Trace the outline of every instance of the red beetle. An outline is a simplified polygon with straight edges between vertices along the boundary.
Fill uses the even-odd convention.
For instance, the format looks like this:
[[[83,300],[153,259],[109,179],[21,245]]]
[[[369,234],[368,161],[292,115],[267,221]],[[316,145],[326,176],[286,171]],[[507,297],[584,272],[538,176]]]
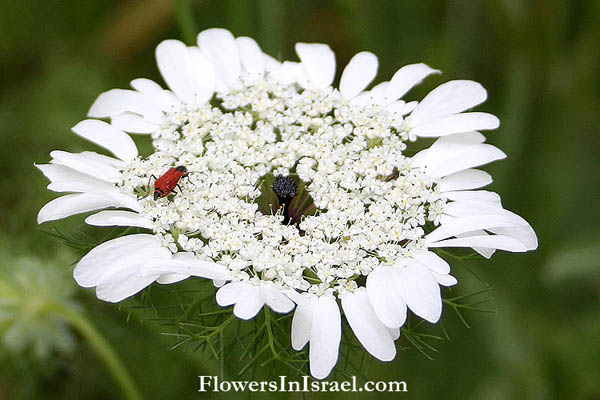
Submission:
[[[181,178],[188,176],[188,172],[186,166],[179,166],[175,167],[171,167],[168,171],[155,181],[154,188],[154,200],[165,197],[174,192],[174,190]]]

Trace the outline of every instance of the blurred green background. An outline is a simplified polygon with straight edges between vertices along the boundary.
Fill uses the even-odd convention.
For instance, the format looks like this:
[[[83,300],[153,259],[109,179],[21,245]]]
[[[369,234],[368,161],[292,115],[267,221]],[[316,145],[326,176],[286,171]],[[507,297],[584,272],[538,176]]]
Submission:
[[[416,100],[441,82],[451,79],[474,79],[488,88],[489,101],[479,108],[500,116],[502,128],[488,134],[488,141],[504,150],[509,158],[486,168],[496,178],[490,189],[501,193],[505,207],[525,217],[539,234],[539,250],[526,254],[497,253],[491,261],[454,262],[453,268],[461,283],[451,294],[468,294],[491,284],[494,314],[468,313],[469,330],[446,306],[444,324],[452,340],[436,343],[435,361],[428,360],[413,348],[399,353],[393,364],[370,363],[369,375],[374,379],[407,381],[409,399],[600,399],[600,50],[600,4],[597,0],[375,1],[284,1],[58,0],[8,0],[0,13],[0,318],[0,399],[120,399],[120,390],[87,341],[60,318],[47,320],[30,302],[45,293],[78,309],[114,347],[147,399],[217,397],[199,393],[197,375],[218,373],[202,354],[168,349],[172,342],[160,335],[156,325],[135,316],[126,307],[99,302],[91,292],[76,288],[69,273],[77,254],[36,228],[36,212],[55,195],[45,189],[47,181],[32,163],[48,161],[50,150],[84,151],[90,146],[68,130],[83,118],[97,94],[114,87],[127,87],[131,78],[148,77],[160,81],[153,57],[154,47],[165,38],[189,39],[189,32],[216,26],[256,38],[264,50],[280,58],[294,59],[293,44],[298,41],[330,43],[341,67],[358,51],[369,50],[380,56],[380,79],[389,79],[399,66],[420,61],[445,71],[408,94]],[[56,225],[69,231],[82,227],[82,215]],[[25,346],[29,335],[38,347]],[[233,393],[222,398],[247,398]],[[303,398],[300,394],[278,397]]]

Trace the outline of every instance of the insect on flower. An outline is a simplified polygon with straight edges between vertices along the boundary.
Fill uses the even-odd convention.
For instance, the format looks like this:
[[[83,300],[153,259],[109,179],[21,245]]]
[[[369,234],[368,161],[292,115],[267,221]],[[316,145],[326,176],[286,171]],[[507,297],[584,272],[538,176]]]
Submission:
[[[186,166],[179,166],[171,168],[159,178],[155,180],[154,189],[154,200],[165,197],[174,192],[175,187],[177,187],[179,182],[181,178],[188,176],[188,172]]]

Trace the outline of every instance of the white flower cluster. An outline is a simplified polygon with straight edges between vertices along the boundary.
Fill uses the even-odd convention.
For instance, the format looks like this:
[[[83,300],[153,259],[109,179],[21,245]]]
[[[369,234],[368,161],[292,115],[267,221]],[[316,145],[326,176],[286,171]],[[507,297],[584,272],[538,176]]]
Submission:
[[[338,89],[332,86],[336,70],[335,55],[328,45],[297,43],[296,50],[300,61],[278,61],[263,52],[255,41],[218,28],[200,32],[197,47],[172,40],[163,41],[155,50],[158,67],[170,90],[146,78],[131,81],[132,90],[114,89],[101,94],[89,110],[89,118],[72,127],[73,132],[112,152],[115,158],[93,152],[72,153],[53,150],[51,163],[36,166],[50,179],[49,190],[69,193],[47,203],[38,213],[38,223],[101,209],[84,220],[90,225],[137,227],[149,232],[124,235],[96,246],[77,263],[73,277],[83,287],[95,287],[99,299],[117,303],[154,283],[169,284],[194,276],[210,279],[217,285],[216,302],[244,320],[254,318],[265,305],[279,313],[293,312],[291,346],[298,351],[309,343],[311,375],[325,378],[336,364],[341,337],[341,312],[363,347],[378,360],[391,361],[396,355],[395,343],[409,311],[431,323],[439,321],[442,311],[441,287],[457,284],[449,264],[433,251],[441,247],[467,247],[488,258],[497,250],[523,252],[537,248],[537,235],[524,219],[502,207],[498,194],[480,189],[493,181],[490,175],[476,168],[506,156],[502,151],[486,143],[480,131],[498,128],[499,120],[491,114],[467,111],[486,100],[488,94],[480,84],[465,80],[448,81],[434,89],[419,102],[401,100],[411,88],[436,71],[423,63],[403,66],[388,80],[369,88],[379,69],[376,55],[368,52],[357,53],[343,70]],[[151,135],[156,152],[142,159],[129,133]],[[421,137],[437,138],[431,146],[414,154],[407,152],[407,145]]]
[[[200,260],[214,261],[226,266],[237,280],[247,280],[253,277],[274,283],[277,287],[316,292],[322,283],[339,291],[355,287],[346,283],[382,265],[391,265],[415,249],[423,249],[426,220],[438,222],[446,200],[435,187],[435,182],[420,169],[410,167],[410,159],[403,155],[407,134],[401,130],[404,121],[400,114],[375,105],[350,105],[337,90],[305,89],[294,83],[284,85],[271,79],[267,73],[262,81],[232,92],[216,93],[213,106],[186,107],[166,115],[162,128],[154,133],[157,151],[146,159],[135,158],[124,170],[119,184],[123,193],[131,195],[175,165],[184,165],[189,172],[189,181],[182,180],[176,197],[155,200],[147,195],[138,197],[145,215],[153,221],[153,230],[171,251],[193,252]],[[303,216],[299,224],[284,224],[281,208],[275,215],[265,215],[257,209],[261,178],[268,173],[296,176],[304,182],[318,210],[316,214]]]

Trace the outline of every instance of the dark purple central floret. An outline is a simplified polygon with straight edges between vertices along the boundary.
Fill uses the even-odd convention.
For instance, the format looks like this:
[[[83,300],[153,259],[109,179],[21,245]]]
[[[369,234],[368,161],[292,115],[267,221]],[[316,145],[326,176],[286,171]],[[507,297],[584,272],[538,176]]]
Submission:
[[[280,204],[284,208],[282,213],[284,217],[283,223],[288,224],[291,219],[289,213],[289,207],[292,200],[296,195],[298,190],[298,185],[296,181],[288,176],[278,175],[272,185],[272,189],[277,196]]]
[[[297,195],[298,186],[297,182],[293,179],[288,176],[277,175],[274,182],[272,185],[272,189],[278,197],[281,203],[283,203]]]

